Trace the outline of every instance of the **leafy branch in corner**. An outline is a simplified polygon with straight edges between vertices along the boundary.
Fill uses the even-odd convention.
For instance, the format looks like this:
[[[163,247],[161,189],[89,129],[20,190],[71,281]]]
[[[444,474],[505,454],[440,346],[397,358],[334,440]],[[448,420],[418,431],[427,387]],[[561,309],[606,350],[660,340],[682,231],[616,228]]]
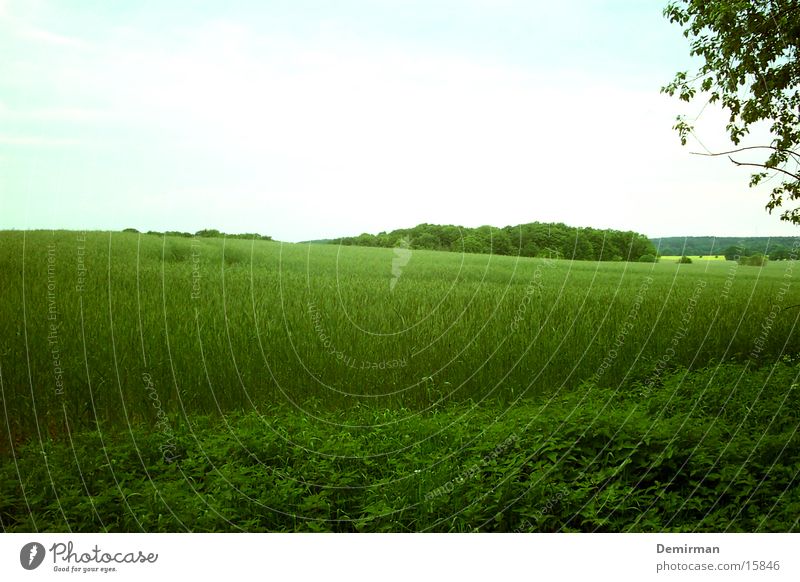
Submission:
[[[800,225],[800,206],[784,209],[784,203],[800,199],[800,157],[796,152],[800,139],[800,68],[797,57],[800,50],[800,2],[796,0],[677,0],[669,3],[663,12],[666,18],[683,28],[683,33],[690,43],[690,55],[702,58],[702,63],[697,72],[689,78],[688,72],[678,72],[672,81],[662,88],[662,92],[688,102],[694,100],[699,92],[708,96],[708,104],[719,103],[729,114],[726,130],[732,143],[738,146],[754,124],[765,122],[769,124],[771,140],[769,145],[744,147],[727,152],[701,154],[713,156],[727,155],[735,165],[756,167],[762,170],[751,175],[750,186],[755,186],[769,176],[779,177],[781,181],[772,189],[766,208],[769,212],[782,207],[781,219]],[[734,160],[730,155],[745,150],[768,150],[767,157],[755,162]],[[674,126],[684,146],[695,128],[680,115]]]

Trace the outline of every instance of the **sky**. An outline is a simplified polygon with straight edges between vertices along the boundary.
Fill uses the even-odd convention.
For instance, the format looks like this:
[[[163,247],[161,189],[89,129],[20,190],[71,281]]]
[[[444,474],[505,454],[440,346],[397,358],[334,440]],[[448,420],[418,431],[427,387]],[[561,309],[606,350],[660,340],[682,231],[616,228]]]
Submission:
[[[0,0],[0,229],[195,230],[213,227],[228,233],[255,232],[291,242],[386,231],[424,223],[503,226],[536,221],[637,231],[653,237],[696,235],[739,236],[797,235],[799,230],[763,210],[770,187],[748,188],[749,171],[723,159],[691,155],[692,151],[729,149],[723,112],[659,94],[675,72],[692,68],[686,38],[661,15],[666,0],[578,0],[561,2],[522,0],[352,0],[154,1]],[[672,127],[679,113],[698,120],[696,140],[683,147]]]

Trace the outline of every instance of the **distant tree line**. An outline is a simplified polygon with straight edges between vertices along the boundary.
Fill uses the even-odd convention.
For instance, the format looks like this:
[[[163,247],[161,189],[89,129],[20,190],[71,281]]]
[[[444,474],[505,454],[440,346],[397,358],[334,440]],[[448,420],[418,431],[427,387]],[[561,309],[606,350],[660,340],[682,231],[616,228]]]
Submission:
[[[724,255],[727,260],[737,260],[741,257],[749,257],[759,254],[768,256],[770,260],[783,260],[788,259],[792,248],[798,239],[797,237],[667,237],[651,240],[658,250],[659,255],[668,256],[717,256]]]
[[[271,236],[254,233],[241,233],[235,234],[225,233],[215,229],[203,229],[193,234],[188,232],[178,231],[168,231],[162,232],[150,230],[143,233],[149,235],[190,237],[217,238],[222,238],[245,239],[250,240],[254,239],[261,240],[272,240]],[[134,228],[126,228],[122,232],[139,233],[140,231]]]
[[[645,235],[630,231],[571,227],[561,223],[541,223],[536,222],[514,226],[499,227],[485,226],[469,228],[452,225],[421,224],[412,228],[396,230],[374,234],[365,233],[354,237],[346,237],[329,240],[331,244],[392,248],[405,245],[413,249],[535,257],[546,257],[582,260],[619,261],[636,261],[649,256],[655,260],[656,250],[653,244]]]

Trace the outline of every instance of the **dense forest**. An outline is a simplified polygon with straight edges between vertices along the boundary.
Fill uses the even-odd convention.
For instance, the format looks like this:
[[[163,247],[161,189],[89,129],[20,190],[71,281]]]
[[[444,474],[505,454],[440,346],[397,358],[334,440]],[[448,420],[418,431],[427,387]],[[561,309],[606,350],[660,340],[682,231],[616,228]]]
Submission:
[[[792,249],[800,247],[800,237],[723,237],[704,236],[700,237],[667,237],[651,239],[659,255],[670,256],[686,255],[691,256],[713,256],[724,255],[728,260],[732,260],[737,256],[752,256],[756,254],[768,255],[771,260],[779,260],[788,259]]]
[[[501,228],[486,226],[472,228],[450,225],[421,224],[412,228],[383,232],[376,235],[365,233],[355,237],[346,237],[325,241],[334,244],[379,247],[404,247],[408,248],[473,253],[486,253],[517,256],[562,258],[582,260],[622,261],[655,260],[656,250],[653,244],[645,235],[635,232],[572,227],[559,223],[541,223],[536,222]]]

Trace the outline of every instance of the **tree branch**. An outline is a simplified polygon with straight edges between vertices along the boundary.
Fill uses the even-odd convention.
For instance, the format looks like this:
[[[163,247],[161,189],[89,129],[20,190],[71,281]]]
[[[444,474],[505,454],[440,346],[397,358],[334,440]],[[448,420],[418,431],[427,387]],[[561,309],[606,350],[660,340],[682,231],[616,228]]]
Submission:
[[[785,174],[795,179],[796,180],[800,181],[800,175],[793,173],[778,167],[769,167],[764,164],[752,163],[738,162],[729,156],[728,155],[729,160],[737,166],[750,166],[762,168],[769,170],[777,171]]]
[[[770,149],[779,152],[784,152],[789,154],[800,160],[800,154],[792,150],[784,149],[779,149],[772,146],[749,146],[747,147],[743,147],[732,150],[714,153],[710,152],[706,153],[700,152],[690,152],[691,154],[712,157],[737,153],[748,150],[761,149]]]

